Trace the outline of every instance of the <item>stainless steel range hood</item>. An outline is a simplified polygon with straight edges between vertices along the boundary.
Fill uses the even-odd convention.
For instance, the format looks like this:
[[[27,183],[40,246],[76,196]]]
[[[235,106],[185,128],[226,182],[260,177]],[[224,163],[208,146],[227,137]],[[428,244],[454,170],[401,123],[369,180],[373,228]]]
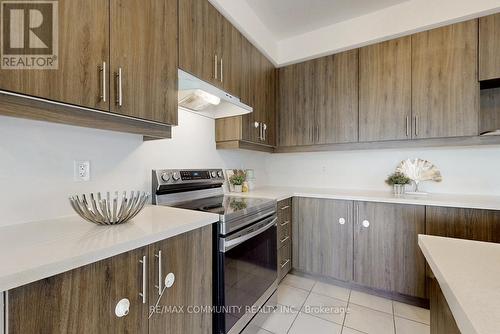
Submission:
[[[179,81],[178,104],[180,108],[183,108],[214,119],[241,115],[253,112],[253,108],[241,102],[239,98],[233,96],[206,82],[205,82],[190,74],[179,69],[178,74]]]

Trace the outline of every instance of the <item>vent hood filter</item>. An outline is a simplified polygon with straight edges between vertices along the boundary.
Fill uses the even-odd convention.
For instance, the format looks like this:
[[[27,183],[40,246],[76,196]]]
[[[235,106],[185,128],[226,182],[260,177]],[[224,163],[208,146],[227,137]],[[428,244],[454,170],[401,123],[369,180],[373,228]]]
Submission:
[[[214,119],[241,115],[253,112],[252,107],[244,104],[237,98],[223,91],[212,85],[205,82],[179,69],[178,73],[179,77],[179,82],[178,103],[180,107]]]

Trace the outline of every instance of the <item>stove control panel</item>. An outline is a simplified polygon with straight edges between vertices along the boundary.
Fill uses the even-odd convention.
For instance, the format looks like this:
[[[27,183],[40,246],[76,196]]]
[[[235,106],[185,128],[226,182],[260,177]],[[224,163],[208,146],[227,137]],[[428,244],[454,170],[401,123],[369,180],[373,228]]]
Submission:
[[[210,169],[208,170],[157,170],[153,172],[156,177],[153,178],[159,182],[157,183],[166,185],[170,184],[185,183],[190,183],[194,182],[201,183],[224,182],[224,172],[220,169]]]
[[[180,171],[180,175],[182,180],[184,181],[191,180],[207,180],[211,178],[213,174],[212,173],[214,172],[206,171]]]

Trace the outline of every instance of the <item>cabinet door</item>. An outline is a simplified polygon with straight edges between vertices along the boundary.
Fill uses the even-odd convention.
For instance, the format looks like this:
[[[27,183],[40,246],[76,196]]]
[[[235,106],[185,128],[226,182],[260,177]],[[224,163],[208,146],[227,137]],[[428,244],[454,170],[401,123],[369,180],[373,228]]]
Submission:
[[[418,246],[418,234],[425,233],[425,207],[421,206],[360,202],[356,202],[356,215],[354,227],[354,281],[362,285],[373,288],[418,297],[425,298],[425,260]]]
[[[485,80],[496,79],[500,78],[500,40],[498,37],[500,34],[500,14],[496,14],[488,16],[479,19],[479,80]]]
[[[360,96],[359,103],[359,140],[363,142],[411,139],[411,36],[397,39],[361,48],[359,52],[359,92]]]
[[[240,97],[241,93],[241,89],[242,45],[242,35],[228,20],[221,16],[222,24],[222,49],[220,57],[220,79],[223,90],[235,96]]]
[[[264,116],[262,118],[266,126],[265,134],[264,139],[264,143],[271,146],[276,146],[276,74],[276,70],[274,66],[265,56],[261,54],[261,70],[263,71],[264,79],[264,85],[262,92],[264,95],[264,101],[263,112]]]
[[[218,73],[219,59],[216,59],[221,31],[220,16],[216,9],[206,0],[179,0],[179,67],[183,70],[192,74],[205,81],[213,83],[217,83],[216,73]]]
[[[81,0],[77,1],[65,0],[59,0],[58,5],[58,69],[36,69],[10,70],[0,69],[0,89],[86,107],[104,110],[109,110],[109,92],[106,91],[106,101],[104,101],[103,94],[105,88],[109,87],[107,80],[103,86],[103,79],[109,80],[108,72],[104,73],[101,70],[104,63],[109,67],[109,6],[107,1],[97,0]]]
[[[315,141],[314,96],[315,68],[313,60],[302,63],[279,68],[278,108],[279,128],[279,146],[289,146],[312,145]]]
[[[177,69],[178,65],[177,42],[177,0],[153,0],[145,2],[140,0],[111,0],[111,59],[113,82],[111,89],[113,98],[111,110],[116,113],[169,124],[177,125]],[[117,75],[121,69],[121,78]]]
[[[314,80],[314,101],[316,130],[315,141],[316,144],[325,144],[357,142],[358,140],[358,51],[357,49],[314,60],[315,70],[315,75],[309,80]]]
[[[460,136],[478,136],[479,102],[479,86],[477,70],[478,38],[478,20],[472,20],[412,35],[412,113],[414,118],[413,138],[455,137]]]
[[[454,238],[469,239],[479,241],[500,243],[500,211],[459,208],[433,207],[427,207],[426,212],[426,234]]]
[[[142,297],[138,294],[143,292],[142,258],[147,255],[147,248],[141,248],[92,264],[8,291],[8,333],[14,334],[49,333],[53,334],[82,333],[148,333],[148,304],[142,302]],[[115,308],[118,302],[125,298],[130,301],[129,314],[123,317],[116,317]]]
[[[191,333],[212,334],[212,318],[211,313],[187,309],[190,307],[213,305],[212,296],[212,226],[207,226],[149,246],[150,269],[149,276],[149,289],[150,301],[158,301],[150,304],[156,306],[150,315],[149,324],[149,334],[162,333],[180,334]],[[164,284],[165,279],[169,273],[174,273],[175,281],[170,288],[166,288]],[[161,256],[161,277],[163,294],[159,296],[159,264]]]
[[[256,123],[265,122],[266,118],[265,113],[265,101],[266,96],[265,89],[265,73],[262,68],[262,56],[258,49],[253,46],[249,41],[243,38],[242,57],[242,84],[241,98],[243,102],[253,107],[253,112],[248,114],[243,115],[243,139],[255,143],[263,143],[259,126],[255,127]]]
[[[294,203],[297,216],[294,220],[292,236],[293,240],[293,267],[305,272],[347,281],[352,280],[352,257],[353,247],[352,230],[353,226],[352,211],[352,202],[348,201],[328,200],[308,198],[300,198]]]

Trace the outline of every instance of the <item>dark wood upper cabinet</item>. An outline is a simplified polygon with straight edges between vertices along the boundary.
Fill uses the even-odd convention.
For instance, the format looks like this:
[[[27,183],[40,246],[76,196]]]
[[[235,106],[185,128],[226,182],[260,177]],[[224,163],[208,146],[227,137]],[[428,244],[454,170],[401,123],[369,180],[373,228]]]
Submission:
[[[425,206],[361,202],[355,202],[354,240],[354,282],[369,287],[416,297],[425,298],[426,294],[425,277],[425,259],[418,246],[418,235],[425,232]]]
[[[478,20],[472,20],[412,35],[412,113],[414,118],[413,127],[413,138],[426,138],[472,136],[478,135],[479,110],[478,54]]]
[[[252,149],[261,150],[272,150],[276,143],[276,95],[276,70],[273,64],[254,46],[244,37],[241,35],[240,70],[235,72],[239,75],[238,81],[234,78],[235,86],[239,80],[241,102],[253,107],[253,112],[240,116],[226,118],[216,120],[216,139],[219,148],[226,143],[236,143],[238,146],[242,142],[253,144]]]
[[[178,65],[177,40],[177,17],[178,13],[176,0],[153,0],[145,2],[138,0],[111,0],[111,92],[112,104],[111,111],[120,114],[170,124],[177,124],[177,69]]]
[[[310,78],[315,81],[314,90],[314,102],[316,129],[316,133],[315,144],[324,144],[358,142],[358,49],[349,51],[326,57],[320,58],[314,61],[315,71],[314,78]]]
[[[393,40],[364,47],[359,50],[359,141],[363,142],[411,139],[411,36]]]
[[[163,333],[180,334],[191,333],[212,334],[212,315],[207,312],[189,312],[186,308],[190,306],[203,306],[212,305],[212,227],[208,226],[157,243],[149,246],[149,293],[151,305],[157,305],[157,311],[150,313],[149,328],[149,334],[158,334]],[[175,275],[175,280],[171,288],[166,288],[164,284],[165,278],[171,273]],[[185,306],[184,312],[164,312],[170,306]],[[159,286],[160,273],[162,282]],[[159,287],[163,292],[160,297]],[[159,265],[161,259],[161,272]]]
[[[264,89],[263,89],[265,97],[264,110],[265,115],[263,119],[265,123],[264,140],[265,144],[272,146],[276,146],[276,88],[277,72],[274,64],[269,61],[265,56],[261,55],[262,68],[264,72]]]
[[[279,141],[279,146],[304,146],[318,144],[324,144],[354,142],[358,141],[358,54],[356,49],[346,52],[284,67],[279,69],[278,99]]]
[[[17,334],[32,334],[47,333],[56,334],[79,333],[148,333],[148,304],[144,303],[139,293],[143,293],[142,258],[147,255],[147,246],[124,254],[73,270],[8,291],[8,333]],[[115,313],[116,304],[125,297],[130,303],[129,314],[123,317],[117,317]]]
[[[183,70],[192,74],[205,81],[215,83],[219,59],[216,59],[220,37],[222,32],[222,26],[219,21],[220,17],[216,9],[206,0],[179,0],[179,67]]]
[[[219,69],[221,77],[220,79],[223,90],[235,96],[239,97],[241,96],[242,56],[242,39],[244,38],[241,34],[228,20],[221,16],[222,24],[222,49],[220,55],[220,69]]]
[[[81,106],[103,110],[109,110],[109,91],[103,91],[110,85],[103,85],[103,80],[108,80],[109,60],[109,5],[107,1],[97,0],[81,0],[77,1],[61,0],[58,3],[58,37],[58,68],[53,70],[43,69],[10,70],[0,69],[0,89],[18,93]],[[102,72],[102,64],[106,64],[106,72]],[[107,97],[104,102],[104,93]]]
[[[298,198],[294,203],[294,209],[295,213],[292,236],[293,258],[293,268],[304,272],[345,281],[352,281],[353,264],[352,260],[353,246],[353,205],[352,201],[331,200],[308,198]]]
[[[479,241],[500,243],[500,211],[459,208],[433,207],[426,208],[426,234],[439,236],[474,240]]]
[[[479,80],[500,79],[500,40],[498,37],[500,34],[500,14],[493,15],[487,16],[479,19]]]
[[[279,131],[278,129],[279,142],[279,146],[292,146],[313,145],[315,141],[315,123],[314,100],[314,87],[315,67],[313,61],[310,61],[279,68],[278,107]]]

